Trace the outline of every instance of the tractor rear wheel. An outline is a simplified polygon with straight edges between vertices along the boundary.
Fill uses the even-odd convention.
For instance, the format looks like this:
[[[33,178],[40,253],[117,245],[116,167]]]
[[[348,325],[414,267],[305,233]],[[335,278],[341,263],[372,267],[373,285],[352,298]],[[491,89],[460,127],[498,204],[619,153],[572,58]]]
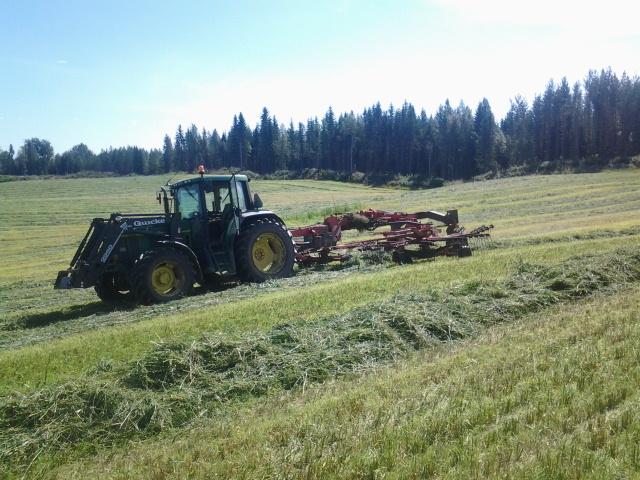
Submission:
[[[293,241],[284,224],[272,218],[261,218],[243,226],[243,229],[236,243],[235,255],[238,274],[243,281],[254,282],[263,282],[270,279],[282,278],[292,276],[295,259],[295,253]]]
[[[106,303],[115,303],[131,301],[132,299],[132,295],[131,288],[127,279],[123,274],[110,272],[102,275],[98,282],[94,287],[94,289],[100,299]]]
[[[193,264],[187,256],[181,252],[170,248],[166,248],[155,251],[149,251],[144,253],[134,266],[132,277],[133,290],[137,301],[143,304],[148,304],[165,302],[179,298],[188,294],[193,286],[196,276]]]

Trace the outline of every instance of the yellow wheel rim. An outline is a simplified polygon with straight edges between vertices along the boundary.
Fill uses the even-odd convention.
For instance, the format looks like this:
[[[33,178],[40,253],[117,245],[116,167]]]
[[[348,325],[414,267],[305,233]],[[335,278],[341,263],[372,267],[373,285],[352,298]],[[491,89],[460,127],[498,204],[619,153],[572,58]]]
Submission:
[[[169,294],[179,286],[179,282],[175,272],[175,265],[171,262],[164,262],[156,266],[153,271],[151,280],[152,286],[156,293],[163,295]]]
[[[271,273],[278,272],[283,266],[285,262],[286,254],[285,246],[281,238],[276,233],[263,233],[257,237],[252,247],[252,259],[254,264],[257,269],[264,273]]]

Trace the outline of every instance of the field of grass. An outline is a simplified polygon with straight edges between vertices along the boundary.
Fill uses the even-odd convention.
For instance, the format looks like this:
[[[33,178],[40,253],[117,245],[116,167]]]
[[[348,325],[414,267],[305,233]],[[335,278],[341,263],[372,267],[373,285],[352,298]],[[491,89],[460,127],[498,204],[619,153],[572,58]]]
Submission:
[[[35,180],[0,183],[0,387],[0,476],[140,478],[289,477],[377,478],[446,477],[626,478],[640,473],[639,425],[637,421],[640,331],[637,326],[639,301],[634,255],[640,245],[640,170],[592,174],[540,176],[451,185],[436,190],[408,191],[315,181],[255,181],[251,187],[291,226],[315,222],[331,211],[370,207],[393,210],[458,209],[464,226],[494,223],[493,240],[467,259],[445,258],[400,266],[384,264],[302,271],[292,278],[260,285],[229,285],[216,291],[200,290],[190,297],[165,305],[114,310],[99,303],[93,291],[54,292],[51,285],[57,271],[66,267],[91,218],[113,212],[158,212],[154,192],[166,179],[158,177]],[[219,374],[214,385],[210,372],[175,384],[151,382],[152,373],[166,368],[162,355],[181,366],[180,352],[210,348],[219,353],[221,343],[239,351],[268,351]],[[362,331],[369,318],[394,319],[395,306],[420,333],[418,344],[400,342],[392,352],[375,345],[387,324]],[[96,405],[96,393],[113,384],[114,404],[152,407],[149,419],[128,428],[129,417],[114,426],[118,413]],[[195,405],[186,419],[160,421],[188,403]],[[353,324],[358,328],[332,344],[330,333]],[[293,336],[290,354],[282,354],[281,331]],[[529,272],[553,271],[557,277],[521,277]],[[132,389],[130,382],[143,368],[147,379]],[[303,344],[317,362],[308,364],[298,348]],[[66,402],[78,412],[72,420],[64,416]],[[445,320],[448,337],[436,334]],[[327,368],[314,378],[318,364]],[[230,390],[215,390],[230,381]]]

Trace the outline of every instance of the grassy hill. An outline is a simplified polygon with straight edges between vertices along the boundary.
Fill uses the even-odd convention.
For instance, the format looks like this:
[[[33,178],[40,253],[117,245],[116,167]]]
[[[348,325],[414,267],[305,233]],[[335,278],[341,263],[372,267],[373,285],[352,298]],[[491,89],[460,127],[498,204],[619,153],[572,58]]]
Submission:
[[[154,191],[166,178],[154,177],[20,181],[0,185],[0,322],[0,471],[9,476],[139,478],[285,477],[448,478],[499,476],[548,478],[627,477],[637,473],[640,459],[636,418],[639,332],[637,327],[640,229],[640,170],[529,177],[453,185],[434,190],[409,191],[312,181],[256,181],[251,187],[291,226],[315,221],[332,211],[370,207],[404,211],[458,208],[464,226],[494,223],[493,241],[465,259],[445,258],[402,266],[360,263],[345,269],[302,270],[294,279],[208,291],[165,305],[113,310],[99,303],[93,291],[54,292],[51,285],[57,271],[66,267],[91,218],[113,212],[158,212]],[[214,370],[186,361],[213,352],[220,357],[223,345],[233,352],[250,352],[230,368]]]

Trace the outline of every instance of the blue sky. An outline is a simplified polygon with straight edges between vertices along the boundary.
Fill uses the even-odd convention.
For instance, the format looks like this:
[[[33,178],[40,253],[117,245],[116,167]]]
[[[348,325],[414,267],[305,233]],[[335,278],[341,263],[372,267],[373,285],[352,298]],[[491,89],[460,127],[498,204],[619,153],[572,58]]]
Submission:
[[[589,69],[611,66],[616,72],[640,73],[640,29],[636,24],[640,9],[634,1],[581,2],[492,0],[316,1],[216,1],[188,0],[180,2],[144,1],[0,1],[0,149],[20,145],[25,138],[36,136],[50,140],[58,152],[82,141],[94,149],[131,144],[159,148],[165,133],[173,134],[178,123],[227,131],[234,113],[242,111],[252,126],[264,105],[284,124],[322,115],[330,105],[337,111],[360,110],[376,101],[398,105],[407,100],[431,113],[448,97],[455,105],[462,99],[473,108],[486,95],[498,117],[503,116],[516,93],[528,98],[543,89],[549,78],[581,80]]]

